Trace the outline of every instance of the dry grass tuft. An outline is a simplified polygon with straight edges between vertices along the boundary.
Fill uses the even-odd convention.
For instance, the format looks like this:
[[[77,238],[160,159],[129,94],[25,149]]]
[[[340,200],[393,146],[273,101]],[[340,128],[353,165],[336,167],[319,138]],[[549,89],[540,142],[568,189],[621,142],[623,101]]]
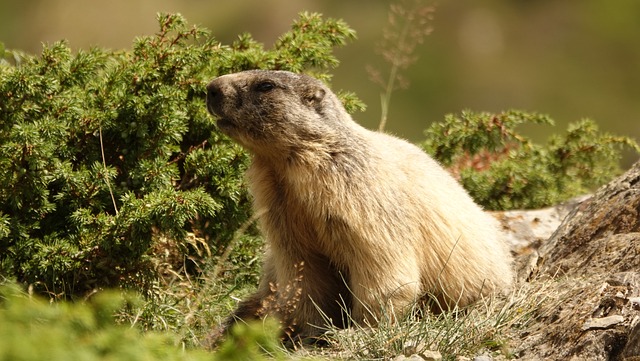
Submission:
[[[403,355],[423,354],[427,351],[439,351],[445,360],[453,360],[460,356],[473,357],[485,351],[509,357],[511,348],[510,341],[516,340],[530,325],[552,313],[567,296],[563,286],[555,281],[541,279],[519,285],[507,295],[485,298],[474,305],[463,309],[456,309],[436,315],[417,306],[401,315],[384,310],[378,319],[376,328],[351,322],[352,327],[344,330],[329,326],[324,337],[330,348],[310,350],[311,355],[335,357],[345,359],[371,360],[388,359]]]
[[[394,90],[408,88],[409,80],[400,73],[418,60],[415,50],[433,30],[431,23],[435,9],[435,5],[427,4],[422,0],[400,0],[391,4],[386,25],[383,30],[383,38],[377,46],[377,50],[389,67],[388,74],[384,75],[380,70],[370,66],[366,67],[370,80],[382,88],[381,99],[381,117],[378,130],[383,131],[386,125],[391,97]]]

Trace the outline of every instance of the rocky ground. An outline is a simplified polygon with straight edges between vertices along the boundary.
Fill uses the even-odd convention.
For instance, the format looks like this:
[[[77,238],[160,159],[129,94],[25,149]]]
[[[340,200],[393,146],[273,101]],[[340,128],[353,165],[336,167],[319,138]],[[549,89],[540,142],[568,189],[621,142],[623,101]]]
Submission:
[[[511,247],[517,255],[518,282],[551,282],[562,294],[561,301],[530,327],[517,336],[512,356],[520,360],[640,360],[640,161],[626,173],[600,189],[593,196],[580,198],[559,206],[541,210],[500,212],[496,214],[510,235]]]

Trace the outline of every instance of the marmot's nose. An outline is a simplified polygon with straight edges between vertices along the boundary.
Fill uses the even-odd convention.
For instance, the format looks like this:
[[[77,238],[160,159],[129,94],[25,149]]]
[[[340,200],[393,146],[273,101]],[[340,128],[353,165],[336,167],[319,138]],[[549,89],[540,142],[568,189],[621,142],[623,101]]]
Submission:
[[[208,111],[213,115],[220,115],[221,110],[223,101],[223,97],[224,97],[222,88],[220,82],[214,80],[210,82],[207,86],[207,97],[206,102]]]

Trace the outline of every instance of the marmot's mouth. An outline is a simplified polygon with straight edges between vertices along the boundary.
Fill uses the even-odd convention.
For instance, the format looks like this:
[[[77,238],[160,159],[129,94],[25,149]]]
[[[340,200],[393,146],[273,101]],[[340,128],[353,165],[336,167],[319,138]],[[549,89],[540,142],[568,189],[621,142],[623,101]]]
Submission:
[[[235,128],[235,122],[232,120],[228,118],[219,118],[216,123],[219,129],[223,131],[230,129]]]

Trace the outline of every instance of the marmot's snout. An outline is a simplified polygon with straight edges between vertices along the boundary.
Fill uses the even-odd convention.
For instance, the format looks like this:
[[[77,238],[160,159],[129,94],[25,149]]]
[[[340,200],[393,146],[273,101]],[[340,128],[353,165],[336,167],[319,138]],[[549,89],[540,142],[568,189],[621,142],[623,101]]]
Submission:
[[[229,105],[236,107],[240,106],[242,104],[241,97],[238,95],[233,83],[224,76],[212,80],[207,86],[207,100],[206,98],[207,109],[210,113],[218,118],[216,123],[221,131],[227,135],[231,135],[231,130],[237,126],[236,121],[229,114],[230,110],[232,113],[234,109],[229,109]]]
[[[207,95],[206,102],[208,111],[213,115],[220,116],[222,115],[222,108],[224,93],[223,95],[222,85],[219,79],[215,79],[207,85]]]

